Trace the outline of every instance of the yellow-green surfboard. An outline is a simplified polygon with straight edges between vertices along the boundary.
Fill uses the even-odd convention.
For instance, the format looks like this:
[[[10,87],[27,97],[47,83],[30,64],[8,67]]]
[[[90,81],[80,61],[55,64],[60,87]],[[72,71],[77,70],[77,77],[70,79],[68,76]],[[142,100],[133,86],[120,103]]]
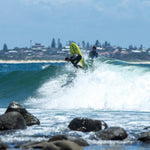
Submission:
[[[80,54],[82,57],[82,59],[80,61],[81,64],[84,69],[84,60],[82,54],[79,48],[75,43],[71,43],[70,46],[70,51],[71,55],[73,55]]]

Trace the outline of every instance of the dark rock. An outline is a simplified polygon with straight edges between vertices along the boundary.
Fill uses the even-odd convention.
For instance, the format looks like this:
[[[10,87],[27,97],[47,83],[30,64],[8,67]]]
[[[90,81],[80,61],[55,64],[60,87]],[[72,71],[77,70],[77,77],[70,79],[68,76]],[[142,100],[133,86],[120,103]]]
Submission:
[[[29,149],[38,149],[53,150],[83,150],[82,147],[75,143],[67,140],[56,140],[58,141],[48,142],[33,142],[25,144],[18,146],[17,147],[21,149],[27,150],[27,149],[31,150]]]
[[[29,149],[35,146],[36,145],[41,147],[42,148],[43,148],[42,144],[43,145],[48,142],[42,141],[40,142],[26,142],[20,143],[14,147],[17,149],[26,149],[24,150]]]
[[[20,113],[21,113],[24,118],[26,122],[27,127],[28,126],[35,125],[37,124],[38,126],[40,123],[40,121],[34,116],[30,113],[22,106],[17,102],[13,101],[14,102],[11,102],[7,109],[5,113],[12,112],[12,111],[16,111]]]
[[[107,127],[107,124],[103,121],[98,120],[94,120],[86,118],[76,118],[74,119],[70,122],[70,123],[68,127],[72,130],[85,132],[98,131],[104,129],[108,128]]]
[[[47,141],[50,142],[51,142],[59,140],[68,140],[68,136],[64,135],[56,135],[52,137]]]
[[[24,119],[22,115],[18,112],[10,112],[5,114],[4,114],[0,116],[0,130],[16,129],[24,129],[26,128],[26,124]]]
[[[149,127],[146,127],[143,129],[148,130],[150,129],[150,125]]]
[[[142,133],[139,135],[139,136],[138,140],[144,142],[148,142],[149,144],[150,140],[150,131]]]
[[[80,146],[89,146],[89,145],[84,139],[76,137],[69,136],[63,135],[57,135],[52,137],[51,137],[48,142],[52,142],[60,140],[66,140],[71,141],[79,145]]]
[[[5,150],[9,148],[9,146],[1,142],[0,143],[0,150]]]
[[[60,140],[52,142],[51,142],[47,144],[44,148],[44,150],[83,150],[83,148],[75,143],[70,141],[64,140]]]
[[[24,149],[24,150],[31,149],[43,149],[48,143],[49,142],[45,142],[41,141],[43,142],[32,142],[20,145],[17,146],[17,148]]]
[[[96,136],[101,139],[104,140],[123,140],[128,136],[126,132],[123,128],[117,127],[110,127],[110,128],[97,132]]]
[[[54,144],[50,143],[46,145],[43,150],[60,150],[60,148]],[[67,150],[68,150],[68,149],[67,148]]]

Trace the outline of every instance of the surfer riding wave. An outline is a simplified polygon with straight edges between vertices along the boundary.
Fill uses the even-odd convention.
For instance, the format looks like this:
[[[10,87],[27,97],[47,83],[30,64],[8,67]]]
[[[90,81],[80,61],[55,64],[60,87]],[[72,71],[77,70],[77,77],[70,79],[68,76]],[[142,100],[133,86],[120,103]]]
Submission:
[[[77,68],[82,68],[82,66],[78,65],[77,65],[80,61],[82,58],[83,57],[79,54],[75,55],[74,55],[70,57],[66,57],[65,60],[65,61],[70,62]]]

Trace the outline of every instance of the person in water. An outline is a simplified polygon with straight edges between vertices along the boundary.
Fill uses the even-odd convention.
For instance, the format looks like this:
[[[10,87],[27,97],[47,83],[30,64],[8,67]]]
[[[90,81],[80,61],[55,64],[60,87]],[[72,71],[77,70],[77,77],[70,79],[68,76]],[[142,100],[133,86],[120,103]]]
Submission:
[[[93,58],[97,58],[98,57],[98,53],[96,51],[96,46],[93,46],[93,50],[89,53],[89,57],[93,59]]]
[[[65,61],[70,62],[77,68],[82,68],[82,66],[78,65],[77,65],[80,61],[82,58],[83,57],[79,54],[75,55],[74,55],[70,57],[66,57],[65,60]]]

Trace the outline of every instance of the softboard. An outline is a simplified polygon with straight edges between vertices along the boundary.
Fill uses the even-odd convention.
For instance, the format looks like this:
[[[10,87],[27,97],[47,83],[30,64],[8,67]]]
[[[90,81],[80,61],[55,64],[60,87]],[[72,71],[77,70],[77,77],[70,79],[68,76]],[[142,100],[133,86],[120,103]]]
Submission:
[[[82,59],[80,61],[81,64],[84,69],[84,60],[82,54],[78,46],[79,45],[74,44],[76,43],[71,43],[70,46],[70,51],[71,55],[75,55],[80,54],[82,57]]]

